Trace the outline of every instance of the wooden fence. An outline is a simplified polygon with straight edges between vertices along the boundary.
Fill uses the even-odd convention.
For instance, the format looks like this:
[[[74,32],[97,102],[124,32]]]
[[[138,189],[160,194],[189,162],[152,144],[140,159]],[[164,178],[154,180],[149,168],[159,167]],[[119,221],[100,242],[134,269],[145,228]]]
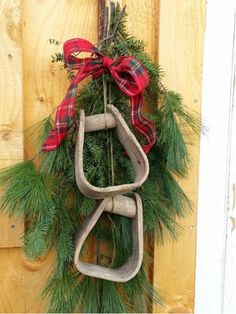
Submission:
[[[97,0],[0,0],[0,79],[1,83],[0,96],[0,167],[2,168],[33,156],[33,149],[27,142],[27,136],[22,132],[49,114],[61,100],[66,90],[67,80],[63,71],[56,71],[49,56],[59,49],[49,44],[49,39],[54,38],[63,41],[75,37],[83,37],[93,42],[97,42]],[[186,105],[199,112],[201,101],[201,76],[205,11],[205,2],[201,0],[124,0],[119,2],[127,5],[128,25],[130,32],[146,42],[148,52],[154,61],[160,64],[166,73],[164,81],[169,88],[174,89],[182,94]],[[196,225],[197,188],[198,184],[198,164],[199,146],[197,142],[191,149],[192,169],[190,177],[181,183],[193,203],[194,212],[181,222],[184,228],[183,237],[177,242],[169,242],[163,247],[154,247],[153,284],[164,292],[167,304],[165,309],[154,308],[154,312],[163,313],[193,313],[194,301]],[[22,243],[20,236],[24,231],[24,223],[0,215],[0,312],[45,312],[45,304],[40,298],[40,292],[54,264],[54,256],[53,252],[46,257],[32,262],[25,259],[21,249]]]

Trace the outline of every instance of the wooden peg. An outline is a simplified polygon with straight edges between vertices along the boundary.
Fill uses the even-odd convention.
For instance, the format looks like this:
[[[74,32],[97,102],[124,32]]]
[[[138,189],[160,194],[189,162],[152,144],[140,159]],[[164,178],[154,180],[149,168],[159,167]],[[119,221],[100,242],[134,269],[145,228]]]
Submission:
[[[111,213],[120,215],[131,218],[134,218],[136,214],[136,203],[134,199],[132,198],[121,195],[119,195],[112,197],[108,197],[109,200],[106,206],[105,211]]]
[[[91,116],[87,116],[85,119],[85,132],[91,132],[114,128],[116,127],[116,121],[112,114],[108,113],[104,113],[106,114],[99,114]]]

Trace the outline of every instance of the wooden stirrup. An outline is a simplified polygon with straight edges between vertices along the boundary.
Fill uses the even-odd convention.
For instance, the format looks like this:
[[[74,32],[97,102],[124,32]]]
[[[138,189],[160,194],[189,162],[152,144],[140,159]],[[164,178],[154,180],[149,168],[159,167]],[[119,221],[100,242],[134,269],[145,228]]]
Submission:
[[[82,193],[89,198],[102,199],[108,196],[113,196],[127,193],[140,187],[147,178],[149,173],[149,165],[147,157],[139,143],[129,128],[118,110],[112,105],[108,105],[107,108],[108,113],[86,117],[83,110],[80,111],[80,116],[79,127],[75,151],[75,167],[76,181],[79,188]],[[135,179],[134,183],[106,187],[102,188],[91,185],[86,178],[83,169],[83,157],[84,135],[85,132],[91,132],[114,127],[116,128],[116,133],[121,143],[125,149],[135,169]]]
[[[80,252],[85,241],[90,232],[95,225],[104,210],[105,212],[109,206],[110,198],[108,197],[102,200],[96,211],[89,216],[85,219],[76,235],[75,240],[75,246],[74,263],[77,270],[86,275],[107,280],[118,282],[124,282],[128,281],[134,277],[138,272],[141,266],[143,257],[143,215],[142,202],[140,196],[136,193],[134,193],[135,197],[134,199],[136,208],[135,216],[132,220],[133,253],[125,264],[120,267],[116,269],[107,268],[99,265],[91,264],[86,262],[82,262],[79,258],[80,256]],[[116,203],[116,197],[114,197],[114,203]],[[122,215],[126,209],[124,207]]]

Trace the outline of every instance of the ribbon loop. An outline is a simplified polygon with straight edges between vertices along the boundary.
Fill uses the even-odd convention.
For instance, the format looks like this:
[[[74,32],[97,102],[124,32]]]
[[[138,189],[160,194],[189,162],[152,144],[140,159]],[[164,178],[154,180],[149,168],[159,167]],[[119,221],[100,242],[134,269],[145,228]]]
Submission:
[[[121,91],[130,97],[130,113],[132,124],[142,136],[146,138],[148,144],[143,146],[143,150],[147,153],[152,148],[156,141],[156,131],[155,126],[152,121],[143,116],[141,111],[143,104],[143,92],[149,82],[149,77],[147,71],[140,62],[131,56],[124,56],[120,57],[115,60],[107,56],[105,56],[91,43],[85,39],[75,38],[65,42],[63,47],[64,53],[64,58],[66,66],[71,69],[78,70],[77,74],[70,84],[67,93],[65,97],[57,109],[54,125],[45,142],[42,149],[44,151],[50,151],[57,148],[68,133],[74,122],[74,108],[76,97],[77,87],[80,82],[90,74],[95,79],[104,73],[109,71],[116,82]],[[86,52],[94,55],[94,57],[82,58],[78,57],[80,52]]]

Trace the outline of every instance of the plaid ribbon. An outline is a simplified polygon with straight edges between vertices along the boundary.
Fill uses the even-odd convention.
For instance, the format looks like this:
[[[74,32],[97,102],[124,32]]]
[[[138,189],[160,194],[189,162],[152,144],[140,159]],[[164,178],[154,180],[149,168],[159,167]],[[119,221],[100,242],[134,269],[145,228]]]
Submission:
[[[95,80],[104,73],[110,72],[121,91],[130,97],[130,114],[132,125],[147,139],[147,144],[142,147],[146,154],[156,142],[156,130],[153,122],[144,117],[141,111],[143,104],[143,92],[149,82],[149,77],[145,68],[132,56],[125,56],[119,57],[115,60],[103,55],[92,43],[84,39],[70,39],[64,43],[64,57],[67,68],[78,70],[74,78],[71,82],[68,88],[67,93],[63,100],[57,109],[55,118],[54,127],[47,137],[42,149],[44,151],[50,151],[57,148],[68,133],[74,122],[74,106],[76,98],[77,88],[79,82],[91,74]],[[95,57],[85,58],[77,58],[75,55],[76,52],[86,52],[90,53]]]

